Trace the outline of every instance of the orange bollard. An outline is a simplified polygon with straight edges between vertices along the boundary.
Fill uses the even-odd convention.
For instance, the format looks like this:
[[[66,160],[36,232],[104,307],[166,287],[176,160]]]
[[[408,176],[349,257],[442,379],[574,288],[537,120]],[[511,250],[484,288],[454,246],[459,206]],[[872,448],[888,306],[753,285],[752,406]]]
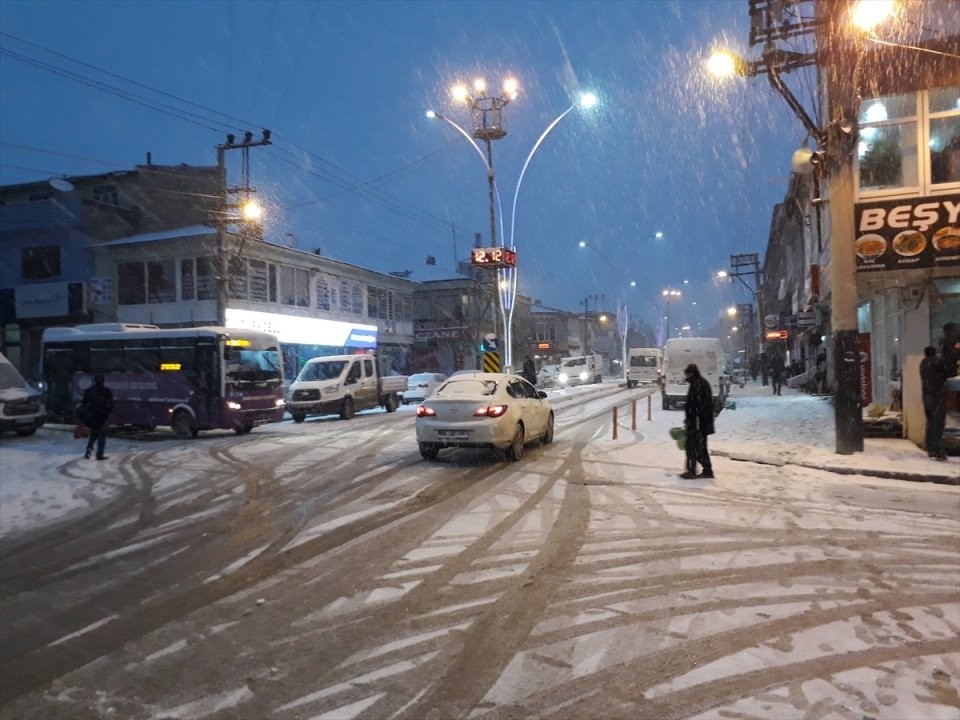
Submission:
[[[637,428],[636,419],[636,399],[631,400],[631,408],[632,420],[631,429],[635,432]]]
[[[616,440],[618,436],[618,408],[615,406],[613,406],[613,418],[612,439]]]

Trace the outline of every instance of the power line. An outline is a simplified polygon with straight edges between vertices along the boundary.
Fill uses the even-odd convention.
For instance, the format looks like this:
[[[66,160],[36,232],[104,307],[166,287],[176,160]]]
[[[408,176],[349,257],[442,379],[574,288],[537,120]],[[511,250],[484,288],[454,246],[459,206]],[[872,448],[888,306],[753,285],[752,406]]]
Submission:
[[[417,208],[394,197],[381,188],[375,187],[374,183],[399,172],[416,163],[409,163],[369,180],[359,178],[335,163],[299,145],[290,139],[274,134],[275,138],[283,140],[291,146],[332,170],[310,171],[295,162],[286,161],[301,171],[335,185],[341,190],[332,197],[348,193],[354,193],[403,216],[434,228],[448,230],[449,221]],[[203,123],[212,121],[208,117],[149,98],[5,48],[0,48],[0,53],[47,71],[128,101],[191,123],[215,132],[242,129],[228,126],[214,127]],[[255,124],[183,98],[31,42],[0,30],[0,36],[6,37],[55,56],[198,109],[243,125],[250,126]],[[314,15],[319,7],[319,2],[315,7]],[[441,152],[437,151],[420,159]]]

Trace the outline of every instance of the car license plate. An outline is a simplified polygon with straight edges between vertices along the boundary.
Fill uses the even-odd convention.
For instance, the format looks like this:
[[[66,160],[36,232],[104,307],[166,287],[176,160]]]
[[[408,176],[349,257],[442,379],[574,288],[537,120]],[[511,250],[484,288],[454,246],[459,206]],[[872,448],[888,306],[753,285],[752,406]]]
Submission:
[[[465,431],[439,430],[438,435],[441,439],[454,440],[467,440],[470,436],[470,431]]]

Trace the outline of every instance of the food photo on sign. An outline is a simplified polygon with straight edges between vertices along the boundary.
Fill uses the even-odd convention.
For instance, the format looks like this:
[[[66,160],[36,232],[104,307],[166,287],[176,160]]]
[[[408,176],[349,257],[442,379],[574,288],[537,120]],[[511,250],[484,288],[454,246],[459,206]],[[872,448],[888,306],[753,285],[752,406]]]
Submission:
[[[860,203],[855,206],[857,234],[854,244],[857,271],[867,272],[913,268],[930,268],[960,265],[960,202],[942,198],[918,198],[907,201],[902,200],[867,203]]]

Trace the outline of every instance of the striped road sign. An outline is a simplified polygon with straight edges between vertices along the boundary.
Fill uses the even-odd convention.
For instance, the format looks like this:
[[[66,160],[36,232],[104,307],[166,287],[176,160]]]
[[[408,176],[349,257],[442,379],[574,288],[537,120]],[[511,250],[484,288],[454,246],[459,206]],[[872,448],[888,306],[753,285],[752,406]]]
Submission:
[[[502,369],[500,353],[496,351],[488,351],[483,354],[483,371],[489,373],[498,373],[502,371]]]

